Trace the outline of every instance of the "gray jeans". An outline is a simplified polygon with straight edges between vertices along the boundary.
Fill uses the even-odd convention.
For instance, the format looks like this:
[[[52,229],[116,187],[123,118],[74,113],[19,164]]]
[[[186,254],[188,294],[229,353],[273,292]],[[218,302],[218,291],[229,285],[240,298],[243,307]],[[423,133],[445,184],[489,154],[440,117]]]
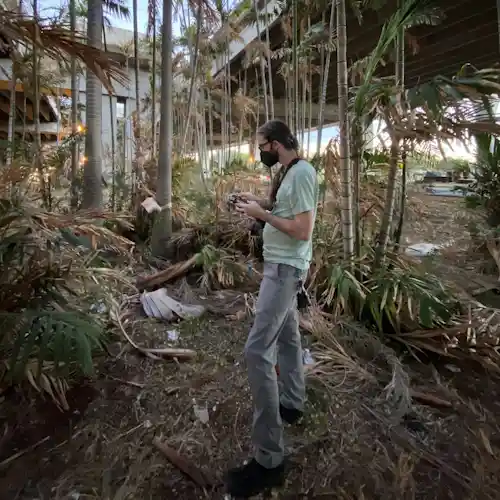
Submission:
[[[255,319],[245,347],[245,352],[250,388],[252,393],[254,408],[254,416],[252,438],[256,451],[256,459],[263,467],[270,468],[278,466],[284,459],[283,425],[280,417],[279,408],[280,402],[285,408],[302,410],[305,400],[305,385],[301,342],[298,322],[297,295],[303,272],[289,265],[264,263],[264,271],[257,302]],[[276,352],[278,350],[279,380],[275,370]]]

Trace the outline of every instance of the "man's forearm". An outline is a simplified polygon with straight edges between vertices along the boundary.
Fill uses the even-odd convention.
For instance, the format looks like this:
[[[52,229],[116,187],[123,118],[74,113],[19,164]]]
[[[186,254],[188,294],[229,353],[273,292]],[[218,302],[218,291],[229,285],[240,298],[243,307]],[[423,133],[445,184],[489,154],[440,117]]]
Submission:
[[[291,237],[295,238],[297,237],[295,229],[295,221],[293,220],[283,218],[275,216],[269,212],[266,212],[262,218],[263,221],[271,225],[280,231],[286,234]]]

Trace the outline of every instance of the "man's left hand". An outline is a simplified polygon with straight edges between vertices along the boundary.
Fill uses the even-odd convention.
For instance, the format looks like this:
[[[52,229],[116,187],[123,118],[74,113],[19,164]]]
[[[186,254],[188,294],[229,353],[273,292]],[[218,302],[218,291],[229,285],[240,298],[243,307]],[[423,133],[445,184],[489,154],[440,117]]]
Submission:
[[[237,211],[245,214],[256,219],[260,219],[262,220],[265,214],[265,210],[261,206],[260,204],[255,201],[250,201],[247,203],[237,203],[236,206]]]

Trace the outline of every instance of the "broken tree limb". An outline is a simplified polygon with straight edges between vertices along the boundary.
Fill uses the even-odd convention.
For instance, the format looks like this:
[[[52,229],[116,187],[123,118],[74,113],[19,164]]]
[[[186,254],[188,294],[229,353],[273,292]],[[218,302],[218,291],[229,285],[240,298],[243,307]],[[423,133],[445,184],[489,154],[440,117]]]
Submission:
[[[138,278],[137,283],[137,288],[140,290],[149,289],[161,285],[179,278],[185,275],[189,271],[195,267],[198,257],[197,253],[187,260],[173,265],[166,269],[152,275]]]
[[[161,360],[165,358],[176,359],[179,361],[183,361],[191,359],[196,356],[196,351],[188,349],[176,348],[144,348],[135,343],[131,337],[127,333],[123,325],[122,317],[120,313],[120,306],[113,310],[111,316],[130,345],[139,352],[149,358],[157,360]]]
[[[217,481],[207,472],[202,470],[182,456],[174,449],[163,442],[156,436],[153,440],[153,445],[167,458],[169,462],[190,478],[197,485],[202,488],[210,488],[217,485]]]
[[[50,436],[47,436],[42,439],[28,447],[24,449],[17,452],[1,462],[0,463],[0,469],[2,469],[7,466],[14,461],[27,453],[32,451],[36,448],[50,439]]]
[[[174,348],[150,348],[145,350],[152,354],[160,357],[173,358],[177,358],[179,361],[184,360],[190,360],[196,356],[196,351],[190,349]]]
[[[427,405],[437,407],[441,407],[452,408],[453,406],[452,402],[443,399],[435,395],[418,391],[412,389],[410,392],[411,397],[416,400]]]

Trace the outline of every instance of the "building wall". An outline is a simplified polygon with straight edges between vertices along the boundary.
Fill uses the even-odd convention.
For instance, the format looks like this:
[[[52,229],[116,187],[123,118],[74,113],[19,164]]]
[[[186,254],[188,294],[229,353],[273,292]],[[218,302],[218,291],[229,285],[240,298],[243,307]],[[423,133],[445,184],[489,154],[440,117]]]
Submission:
[[[129,121],[126,128],[127,132],[125,139],[126,143],[126,156],[127,168],[131,167],[131,161],[134,149],[131,130],[130,121],[131,114],[135,111],[135,80],[133,68],[129,68],[127,72],[128,78],[128,85],[115,84],[114,89],[114,93],[111,98],[114,122],[115,145],[116,140],[118,121],[120,117],[119,110],[124,110],[125,114],[124,118]],[[108,92],[103,86],[102,93],[102,116],[101,127],[102,139],[103,169],[105,177],[109,177],[111,170],[112,128],[110,104],[110,97]],[[140,71],[139,78],[139,87],[140,99],[143,99],[150,90],[149,75],[149,71]],[[4,84],[10,84],[8,78],[4,75],[10,75],[12,65],[10,59],[0,59],[0,83],[3,79]],[[85,93],[86,87],[85,75],[80,75],[79,80],[78,102],[85,107],[86,97]],[[70,76],[60,80],[58,87],[65,89],[71,89],[71,83]],[[85,124],[85,111],[82,109],[82,120]],[[118,101],[126,103],[121,105],[117,105]]]

